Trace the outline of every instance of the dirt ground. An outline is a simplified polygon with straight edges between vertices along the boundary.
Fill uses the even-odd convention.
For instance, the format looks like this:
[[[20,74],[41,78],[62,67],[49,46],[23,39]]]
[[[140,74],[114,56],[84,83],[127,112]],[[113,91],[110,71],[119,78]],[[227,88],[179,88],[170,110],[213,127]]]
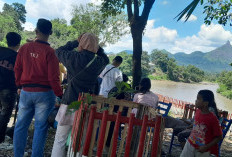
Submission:
[[[0,144],[0,157],[13,157],[13,143],[12,139],[6,136],[6,139],[4,143]],[[232,133],[228,133],[222,145],[221,152],[221,157],[231,157],[232,155]],[[55,129],[50,128],[48,134],[48,136],[45,148],[44,157],[50,157],[54,139],[55,133]],[[167,153],[169,149],[170,141],[172,130],[173,129],[165,129],[163,144],[163,151]],[[25,157],[29,157],[31,154],[31,149],[33,134],[33,127],[30,127],[27,146],[26,145]],[[167,154],[166,157],[179,157],[181,152],[181,149],[178,147],[173,147],[172,152],[172,154]]]
[[[167,154],[161,157],[179,157],[181,153],[181,148],[179,147],[173,147],[172,152],[171,154],[168,154],[170,143],[171,138],[172,134],[172,129],[165,129],[163,140],[163,145],[162,150]],[[232,134],[231,130],[229,131],[228,131],[227,135],[224,140],[221,147],[221,157],[232,157]],[[5,142],[0,144],[0,157],[13,157],[13,140],[7,136],[6,137]],[[45,147],[44,156],[45,157],[50,157],[53,145],[55,134],[56,130],[52,128],[49,128],[48,135]],[[24,157],[31,157],[32,147],[33,131],[34,129],[32,124],[29,129],[28,136],[28,141],[25,149],[25,153]],[[8,125],[8,127],[11,127],[13,124],[13,116],[15,115],[12,115],[12,117]],[[171,115],[174,116],[178,116],[175,114]]]

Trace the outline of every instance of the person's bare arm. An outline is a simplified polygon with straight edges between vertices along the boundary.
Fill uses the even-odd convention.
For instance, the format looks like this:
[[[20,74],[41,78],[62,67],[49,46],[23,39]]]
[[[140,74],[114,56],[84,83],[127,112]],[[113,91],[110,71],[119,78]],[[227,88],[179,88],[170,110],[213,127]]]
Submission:
[[[213,146],[217,144],[223,137],[222,135],[220,136],[218,136],[214,138],[211,142],[203,146],[200,146],[198,149],[199,152],[205,152]]]

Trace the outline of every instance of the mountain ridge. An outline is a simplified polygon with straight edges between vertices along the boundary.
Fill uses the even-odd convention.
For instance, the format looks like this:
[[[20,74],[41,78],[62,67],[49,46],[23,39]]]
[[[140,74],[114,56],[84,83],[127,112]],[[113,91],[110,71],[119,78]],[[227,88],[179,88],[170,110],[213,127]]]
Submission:
[[[195,66],[207,72],[217,73],[222,71],[224,70],[231,71],[232,69],[232,67],[229,65],[232,61],[232,47],[229,41],[226,42],[226,43],[219,47],[211,51],[205,53],[200,51],[195,51],[189,54],[183,54],[181,55],[177,53],[176,54],[172,54],[173,56],[176,60],[178,65],[188,65],[190,64]]]
[[[203,70],[204,71],[212,73],[217,73],[221,72],[225,70],[230,71],[232,71],[232,66],[231,68],[230,64],[232,61],[232,47],[229,40],[226,43],[219,47],[209,52],[195,51],[189,54],[183,53],[185,52],[180,52],[173,54],[164,49],[160,50],[163,53],[168,54],[169,57],[175,59],[178,65],[182,65],[186,66],[189,65],[193,65]],[[133,54],[133,51],[129,50],[123,50],[129,54]]]

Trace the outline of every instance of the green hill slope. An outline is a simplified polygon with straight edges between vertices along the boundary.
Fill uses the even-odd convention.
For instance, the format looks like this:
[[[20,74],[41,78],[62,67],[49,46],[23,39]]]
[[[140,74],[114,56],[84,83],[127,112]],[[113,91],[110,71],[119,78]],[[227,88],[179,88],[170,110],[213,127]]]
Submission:
[[[200,51],[196,51],[190,54],[180,53],[172,54],[172,55],[176,60],[179,65],[188,65],[190,64],[195,66],[205,71],[214,73],[216,72],[220,72],[224,70],[232,71],[232,67],[229,65],[232,61],[232,45],[231,47],[229,40],[228,42],[220,47],[215,49],[215,50],[205,53],[204,53]]]

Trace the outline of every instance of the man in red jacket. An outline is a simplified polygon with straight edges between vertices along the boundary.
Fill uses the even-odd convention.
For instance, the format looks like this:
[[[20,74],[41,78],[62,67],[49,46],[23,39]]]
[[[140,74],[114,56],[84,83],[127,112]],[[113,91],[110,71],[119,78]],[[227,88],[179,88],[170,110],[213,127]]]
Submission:
[[[36,31],[36,40],[28,43],[22,46],[19,50],[15,65],[15,74],[16,84],[19,88],[22,87],[22,89],[20,93],[19,108],[17,120],[14,132],[14,136],[13,140],[14,146],[14,157],[23,157],[27,139],[28,128],[33,118],[35,119],[34,124],[34,133],[32,147],[32,157],[43,157],[44,147],[48,128],[48,124],[47,120],[49,115],[53,108],[55,103],[55,95],[59,97],[62,96],[62,90],[60,85],[59,74],[59,61],[55,55],[55,51],[50,46],[48,42],[49,37],[52,33],[52,23],[45,19],[39,19],[37,23]]]

